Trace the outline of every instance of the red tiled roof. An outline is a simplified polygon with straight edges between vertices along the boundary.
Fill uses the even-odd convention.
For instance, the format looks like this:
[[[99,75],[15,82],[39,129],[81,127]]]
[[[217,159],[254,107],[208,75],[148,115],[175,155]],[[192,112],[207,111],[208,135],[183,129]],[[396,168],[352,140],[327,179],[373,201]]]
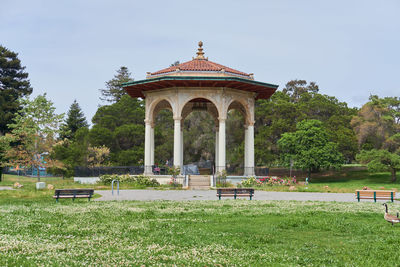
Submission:
[[[267,99],[278,89],[278,85],[259,82],[249,79],[237,77],[216,77],[184,76],[166,76],[168,75],[138,81],[134,81],[123,84],[124,88],[131,97],[139,97],[144,98],[146,91],[158,90],[167,88],[176,87],[186,88],[191,87],[215,87],[217,88],[226,87],[239,90],[257,93],[256,99]]]
[[[250,77],[250,75],[246,73],[233,69],[205,59],[193,59],[193,60],[174,66],[164,69],[151,73],[151,75],[158,75],[167,73],[175,71],[178,69],[182,71],[220,71],[224,70],[226,72],[239,75]]]

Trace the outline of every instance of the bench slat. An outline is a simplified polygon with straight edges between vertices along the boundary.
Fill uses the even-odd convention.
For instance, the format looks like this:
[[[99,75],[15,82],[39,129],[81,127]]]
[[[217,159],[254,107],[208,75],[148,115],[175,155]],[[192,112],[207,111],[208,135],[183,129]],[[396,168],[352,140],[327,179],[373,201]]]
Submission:
[[[218,188],[217,191],[217,198],[218,196],[220,200],[222,196],[223,197],[231,197],[233,196],[236,200],[236,197],[250,197],[250,201],[254,195],[254,189],[252,188]]]
[[[89,202],[94,193],[94,189],[56,189],[55,191],[55,195],[52,197],[56,199],[57,203],[59,198],[72,198],[73,200],[76,198],[88,198]]]
[[[361,198],[362,199],[374,199],[374,201],[383,199],[386,200],[390,200],[393,202],[395,198],[395,191],[381,190],[356,190],[355,195],[359,202]]]

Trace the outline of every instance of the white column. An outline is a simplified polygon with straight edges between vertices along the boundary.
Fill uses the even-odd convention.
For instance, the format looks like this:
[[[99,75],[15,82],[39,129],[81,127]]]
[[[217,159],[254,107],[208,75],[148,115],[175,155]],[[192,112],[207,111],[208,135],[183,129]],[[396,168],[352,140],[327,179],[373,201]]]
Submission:
[[[248,168],[250,168],[248,175],[255,175],[254,168],[254,129],[254,125],[249,125],[248,128],[248,153],[247,151],[248,158],[247,162],[248,164]]]
[[[219,158],[218,163],[218,171],[220,171],[225,170],[226,160],[226,153],[225,148],[226,150],[225,127],[225,118],[220,118],[219,121],[219,145],[218,154]]]
[[[150,139],[150,144],[151,142],[150,147],[151,145],[150,152],[150,156],[151,154],[150,159],[151,159],[150,162],[151,164],[149,165],[154,165],[154,148],[155,150],[154,143],[154,127],[151,127],[151,129],[150,134],[151,132]]]
[[[181,120],[180,118],[174,118],[174,162],[174,166],[179,167],[180,167],[181,161]]]
[[[151,174],[152,174],[151,163],[151,125],[149,121],[145,121],[145,142],[144,161],[144,174],[148,175]]]
[[[218,167],[219,159],[219,129],[220,128],[216,127],[215,148],[215,165],[216,169]]]
[[[183,134],[183,130],[181,127],[180,137],[181,141],[180,142],[181,149],[180,154],[180,167],[182,171],[183,169],[183,161],[184,145]],[[183,127],[183,123],[182,121],[182,125]]]
[[[248,127],[249,126],[245,125],[244,136],[244,174],[245,176],[249,175],[248,172],[248,165],[249,152],[248,154],[249,146],[249,142]]]

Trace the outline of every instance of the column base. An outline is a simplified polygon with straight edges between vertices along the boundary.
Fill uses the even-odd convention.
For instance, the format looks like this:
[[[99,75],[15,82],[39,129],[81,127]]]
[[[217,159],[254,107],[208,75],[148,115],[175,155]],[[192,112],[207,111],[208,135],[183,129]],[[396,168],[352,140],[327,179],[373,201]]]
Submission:
[[[254,167],[244,167],[244,176],[255,176],[255,172]]]
[[[152,168],[153,170],[152,166],[145,166],[144,169],[144,174],[142,174],[146,176],[153,175],[153,173]]]

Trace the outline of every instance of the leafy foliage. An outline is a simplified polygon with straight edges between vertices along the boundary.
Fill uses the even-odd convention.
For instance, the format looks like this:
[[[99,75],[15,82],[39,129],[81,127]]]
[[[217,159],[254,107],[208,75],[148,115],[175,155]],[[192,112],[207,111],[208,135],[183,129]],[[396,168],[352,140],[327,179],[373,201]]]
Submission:
[[[379,150],[375,149],[370,150],[365,150],[361,151],[361,153],[357,155],[357,160],[367,165],[369,171],[373,172],[390,171],[392,176],[392,182],[396,182],[396,174],[400,169],[400,153],[392,153],[387,150],[381,149]]]
[[[104,146],[96,147],[89,146],[88,149],[87,162],[89,166],[94,167],[102,166],[102,165],[106,160],[109,155],[110,151],[108,147]]]
[[[332,167],[337,168],[343,164],[343,157],[337,148],[337,144],[329,141],[327,132],[323,126],[322,122],[317,120],[305,120],[298,123],[296,131],[291,133],[284,133],[278,143],[281,150],[281,156],[283,161],[288,166],[293,159],[294,167],[308,170],[310,178],[311,171],[317,171],[323,168],[328,168]]]
[[[88,136],[89,130],[84,127],[77,130],[75,135],[72,140],[66,139],[62,140],[55,145],[50,155],[53,160],[57,160],[63,162],[66,169],[64,170],[57,170],[57,173],[61,171],[63,176],[72,177],[74,173],[74,167],[79,166],[88,166],[87,157],[88,159],[89,145]]]
[[[109,185],[111,184],[113,180],[119,181],[121,183],[128,183],[135,184],[139,186],[151,187],[155,187],[160,185],[156,179],[151,179],[147,176],[141,175],[134,176],[130,175],[107,175],[109,174],[100,176],[99,184],[100,183],[101,183],[105,185]]]
[[[400,133],[400,97],[390,97],[380,98],[377,96],[371,95],[368,103],[364,104],[356,116],[352,119],[351,124],[353,126],[357,136],[359,147],[363,149],[380,149],[385,146],[386,141],[393,135]]]
[[[400,168],[400,97],[391,97],[379,98],[378,96],[372,95],[369,102],[365,104],[351,122],[354,128],[358,138],[358,144],[363,149],[356,159],[361,162],[367,164],[368,170],[372,172],[385,171],[390,171],[392,176],[392,182],[396,181],[396,173]]]
[[[322,121],[327,132],[329,140],[338,144],[338,149],[343,155],[346,161],[350,162],[354,159],[358,149],[356,136],[350,124],[352,117],[356,114],[356,110],[348,108],[346,103],[338,101],[335,97],[319,94],[319,86],[312,82],[308,86],[305,80],[295,80],[287,83],[285,88],[281,91],[276,92],[269,100],[256,100],[255,115],[256,122],[255,135],[255,157],[258,165],[263,165],[272,164],[279,161],[279,150],[277,144],[283,133],[295,131],[297,122],[307,119],[307,120],[314,119]]]
[[[9,125],[12,130],[8,136],[11,140],[12,147],[7,151],[7,155],[10,159],[12,164],[24,166],[34,166],[37,170],[41,167],[49,167],[53,165],[59,165],[59,162],[54,162],[49,158],[43,159],[44,156],[52,152],[53,147],[55,144],[59,126],[63,118],[64,114],[57,115],[52,102],[46,98],[46,94],[37,96],[34,100],[25,99],[21,99],[20,102],[23,107],[21,111],[15,116],[14,123]],[[40,173],[38,170],[38,180],[40,180]]]
[[[138,165],[143,158],[144,144],[144,109],[142,100],[134,99],[127,95],[122,97],[120,101],[110,105],[100,107],[97,111],[92,120],[93,126],[89,133],[89,141],[92,146],[107,146],[110,150],[110,163],[116,165],[122,166],[131,165]]]

